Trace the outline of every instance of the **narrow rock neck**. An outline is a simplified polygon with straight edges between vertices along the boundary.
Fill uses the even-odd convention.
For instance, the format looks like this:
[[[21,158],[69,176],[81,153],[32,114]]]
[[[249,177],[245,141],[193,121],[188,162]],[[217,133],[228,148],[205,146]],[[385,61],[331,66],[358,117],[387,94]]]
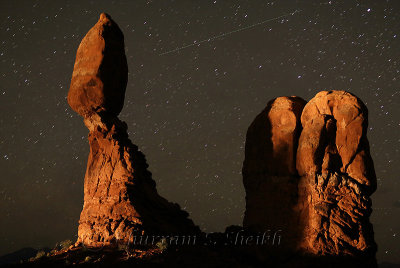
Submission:
[[[127,124],[119,119],[119,118],[111,114],[106,113],[102,112],[104,113],[94,113],[88,117],[84,118],[84,123],[91,133],[96,132],[94,131],[105,133],[107,133],[111,131],[115,133],[121,134],[125,137],[128,138],[127,131]]]

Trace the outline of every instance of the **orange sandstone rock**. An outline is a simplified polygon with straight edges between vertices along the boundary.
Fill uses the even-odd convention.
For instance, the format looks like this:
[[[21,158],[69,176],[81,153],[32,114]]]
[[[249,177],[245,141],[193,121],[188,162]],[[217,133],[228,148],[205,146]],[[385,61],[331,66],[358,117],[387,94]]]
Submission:
[[[243,181],[246,191],[246,209],[243,223],[244,227],[259,231],[282,229],[282,249],[315,257],[327,256],[353,258],[372,267],[376,265],[375,255],[376,251],[373,229],[369,219],[372,210],[370,195],[376,190],[376,178],[367,138],[368,115],[366,106],[356,96],[344,91],[322,91],[307,103],[296,97],[282,97],[269,102],[266,109],[258,115],[248,129],[246,140],[245,158],[243,166]]]
[[[297,183],[296,158],[297,144],[301,129],[300,116],[306,102],[298,97],[279,97],[269,102],[264,110],[257,116],[248,129],[246,137],[245,156],[243,167],[243,181],[246,192],[246,209],[243,222],[244,227],[258,232],[277,231],[281,230],[281,234],[284,239],[281,246],[294,248],[294,239],[299,233],[297,229],[295,207],[297,200]]]
[[[84,38],[79,46],[70,88],[68,96],[68,102],[73,109],[84,117],[84,121],[90,132],[89,137],[90,150],[84,184],[84,203],[79,222],[78,233],[78,243],[96,247],[120,244],[135,243],[135,236],[140,236],[143,232],[148,234],[177,235],[181,234],[190,235],[201,232],[188,217],[188,213],[180,209],[179,205],[171,203],[158,195],[155,183],[151,176],[144,156],[129,139],[127,133],[127,125],[118,119],[117,114],[122,110],[127,76],[127,69],[122,32],[109,16],[103,13],[100,19]]]
[[[279,97],[269,102],[266,107],[255,119],[250,126],[247,132],[246,139],[245,157],[243,169],[243,173],[256,173],[261,171],[264,173],[272,175],[290,175],[297,174],[296,167],[296,155],[298,138],[300,135],[301,127],[300,118],[302,110],[306,102],[302,99],[298,97]],[[245,179],[244,183],[247,183]]]
[[[68,102],[72,109],[84,117],[90,116],[94,112],[106,111],[114,115],[118,115],[122,109],[124,101],[125,91],[127,82],[128,70],[124,47],[124,38],[122,33],[117,24],[113,21],[109,15],[102,13],[98,21],[89,31],[80,43],[77,53],[68,96]]]
[[[297,169],[300,175],[312,174],[316,172],[326,173],[330,171],[346,173],[358,182],[367,186],[373,192],[376,188],[376,178],[371,156],[369,152],[369,146],[367,138],[368,112],[366,107],[356,96],[344,91],[322,91],[315,96],[306,106],[301,117],[303,131],[300,138],[297,159]]]
[[[369,218],[372,210],[370,195],[376,190],[376,178],[366,134],[368,122],[367,109],[360,99],[345,91],[322,91],[309,101],[304,108],[301,118],[303,128],[300,138],[297,153],[297,170],[302,177],[299,183],[299,209],[303,235],[299,248],[305,252],[320,255],[336,255],[365,256],[374,257],[376,250],[373,231]]]
[[[84,203],[79,222],[78,233],[78,242],[91,246],[102,246],[106,245],[134,243],[135,236],[139,236],[144,232],[151,234],[161,234],[165,235],[176,234],[192,235],[200,231],[188,217],[188,214],[180,209],[179,205],[171,203],[158,195],[155,182],[151,177],[151,173],[147,170],[148,166],[144,156],[128,138],[126,124],[115,117],[97,114],[93,114],[90,118],[85,119],[85,124],[90,129],[89,138],[90,150],[84,184]]]

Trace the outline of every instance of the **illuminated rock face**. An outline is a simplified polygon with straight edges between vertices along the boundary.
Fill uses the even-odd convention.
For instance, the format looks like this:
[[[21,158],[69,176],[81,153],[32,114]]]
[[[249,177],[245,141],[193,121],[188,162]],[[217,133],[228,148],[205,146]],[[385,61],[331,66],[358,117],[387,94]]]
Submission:
[[[372,211],[370,195],[376,190],[376,178],[367,138],[368,113],[364,104],[356,97],[348,92],[340,91],[324,91],[319,93],[305,106],[301,118],[303,128],[300,138],[297,153],[297,169],[301,178],[299,184],[299,207],[303,229],[303,239],[299,245],[302,250],[316,254],[341,255],[374,255],[376,250],[372,226],[369,221],[369,217]]]
[[[376,178],[366,134],[368,122],[367,108],[356,96],[344,91],[322,91],[306,104],[298,99],[294,110],[291,105],[282,106],[278,100],[289,100],[285,97],[276,99],[270,102],[262,113],[256,118],[247,131],[245,160],[243,167],[243,180],[246,191],[246,211],[243,226],[253,229],[282,229],[282,243],[283,248],[302,253],[320,256],[331,255],[336,256],[375,257],[376,248],[372,226],[368,220],[372,210],[370,196],[376,189]],[[273,112],[278,108],[279,112]]]
[[[68,103],[74,111],[85,117],[97,112],[106,111],[111,114],[118,115],[123,108],[126,85],[127,85],[128,70],[124,47],[124,37],[122,32],[109,15],[102,13],[97,23],[90,29],[81,42],[78,49],[74,66],[68,98]]]
[[[150,234],[184,234],[188,235],[199,232],[199,228],[188,218],[188,214],[180,209],[179,205],[171,203],[158,195],[155,183],[151,176],[144,156],[129,139],[127,133],[127,125],[118,119],[117,115],[122,108],[126,84],[127,70],[122,33],[108,15],[101,14],[100,19],[84,38],[78,50],[68,100],[71,107],[77,112],[84,117],[84,122],[90,131],[88,138],[90,146],[90,150],[84,184],[84,203],[79,222],[78,233],[78,242],[90,246],[101,246],[132,242],[135,236],[146,232]],[[107,53],[117,61],[107,60]],[[92,86],[91,79],[96,81]]]

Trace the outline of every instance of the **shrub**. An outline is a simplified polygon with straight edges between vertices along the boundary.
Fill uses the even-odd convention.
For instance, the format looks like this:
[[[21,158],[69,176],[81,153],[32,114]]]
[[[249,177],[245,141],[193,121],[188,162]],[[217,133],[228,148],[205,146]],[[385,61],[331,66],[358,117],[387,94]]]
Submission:
[[[166,238],[162,238],[159,242],[156,243],[156,245],[159,249],[159,250],[163,251],[166,250],[168,245],[167,242]]]
[[[86,256],[86,259],[85,257],[84,262],[90,262],[92,258],[90,256]]]
[[[61,250],[64,250],[69,248],[73,243],[72,241],[68,239],[69,240],[65,240],[59,243],[59,244],[61,248]]]
[[[36,260],[41,258],[45,256],[46,254],[46,252],[42,250],[41,250],[39,251],[38,251],[34,259]]]

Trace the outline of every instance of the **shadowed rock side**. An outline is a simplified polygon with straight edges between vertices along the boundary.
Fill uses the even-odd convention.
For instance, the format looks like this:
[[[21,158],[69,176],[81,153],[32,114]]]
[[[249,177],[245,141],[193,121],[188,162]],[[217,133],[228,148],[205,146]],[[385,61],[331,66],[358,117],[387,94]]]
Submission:
[[[246,209],[243,223],[243,227],[259,232],[265,232],[269,230],[275,232],[281,230],[282,241],[281,247],[294,249],[296,239],[299,233],[298,226],[298,218],[295,211],[295,207],[297,203],[297,188],[298,178],[296,168],[296,156],[297,144],[301,129],[300,116],[306,102],[298,97],[279,97],[269,102],[266,108],[258,115],[249,128],[246,135],[245,156],[243,167],[243,181],[246,192]]]
[[[246,191],[246,209],[243,223],[244,227],[260,230],[271,229],[282,229],[281,243],[283,248],[298,254],[317,256],[355,257],[372,266],[376,265],[375,256],[376,248],[372,226],[368,220],[372,210],[370,195],[376,190],[376,178],[367,138],[367,108],[356,96],[344,91],[324,91],[319,93],[308,103],[297,97],[281,97],[269,102],[265,110],[255,118],[247,132],[245,158],[243,166],[243,181]],[[323,258],[317,261],[323,264]]]
[[[131,242],[135,235],[140,235],[142,231],[152,234],[184,234],[188,235],[200,232],[199,228],[188,218],[188,214],[180,209],[179,205],[170,203],[158,195],[144,156],[128,138],[126,124],[118,119],[117,115],[122,109],[127,77],[127,69],[122,32],[109,16],[103,13],[97,23],[87,34],[79,47],[67,101],[73,109],[84,117],[84,121],[90,132],[88,138],[90,146],[90,150],[84,184],[84,205],[80,216],[78,232],[78,242],[90,246],[100,246]]]
[[[376,190],[376,178],[372,159],[370,155],[368,141],[366,136],[368,121],[367,109],[360,99],[345,91],[324,91],[319,93],[305,106],[301,118],[303,129],[300,137],[297,155],[297,170],[302,177],[299,183],[299,209],[301,213],[303,236],[302,243],[298,246],[305,252],[321,255],[343,255],[360,256],[374,258],[376,250],[372,225],[369,221],[369,217],[372,211],[370,195]]]

